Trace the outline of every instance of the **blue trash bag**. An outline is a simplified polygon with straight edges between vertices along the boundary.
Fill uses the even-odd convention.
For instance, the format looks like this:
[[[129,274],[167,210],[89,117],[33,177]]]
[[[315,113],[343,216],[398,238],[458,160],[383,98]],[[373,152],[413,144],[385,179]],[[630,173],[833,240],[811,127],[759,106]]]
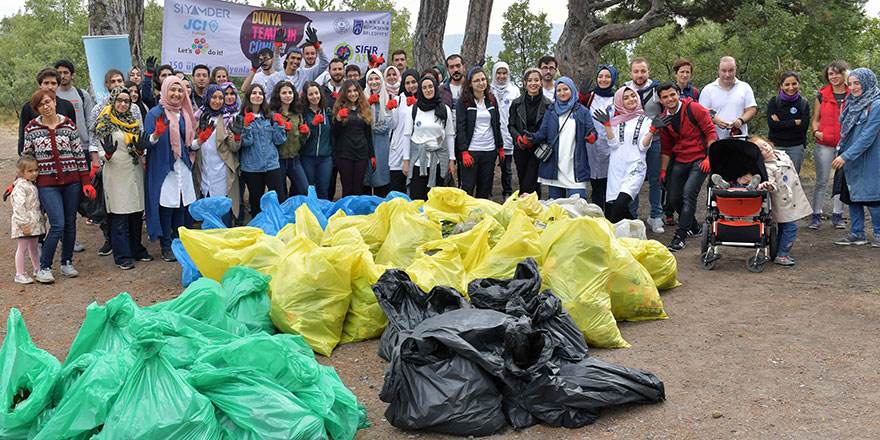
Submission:
[[[262,229],[265,234],[275,236],[282,228],[288,224],[279,202],[277,193],[274,191],[269,191],[260,198],[261,212],[254,217],[248,224],[248,226],[256,227]]]
[[[179,238],[175,238],[172,243],[172,251],[182,267],[181,283],[183,287],[187,287],[193,282],[203,276],[202,275],[187,252],[184,246]]]
[[[373,213],[378,205],[386,200],[376,196],[363,195],[361,196],[347,196],[338,200],[332,205],[328,209],[324,215],[331,216],[337,211],[341,210],[348,215],[367,215]]]
[[[192,217],[198,221],[202,221],[201,229],[219,229],[228,227],[222,222],[222,216],[230,211],[232,200],[227,197],[208,197],[193,202],[189,207],[189,211]]]
[[[386,196],[384,200],[385,202],[392,200],[396,198],[403,198],[408,201],[412,201],[412,199],[406,194],[401,192],[395,191],[390,191]]]
[[[307,197],[300,195],[289,197],[281,206],[282,210],[289,223],[295,223],[295,212],[302,204],[306,204],[311,212],[313,213],[323,229],[327,226],[328,218],[323,211],[333,203],[329,201],[318,199],[315,190],[313,186],[309,186]]]

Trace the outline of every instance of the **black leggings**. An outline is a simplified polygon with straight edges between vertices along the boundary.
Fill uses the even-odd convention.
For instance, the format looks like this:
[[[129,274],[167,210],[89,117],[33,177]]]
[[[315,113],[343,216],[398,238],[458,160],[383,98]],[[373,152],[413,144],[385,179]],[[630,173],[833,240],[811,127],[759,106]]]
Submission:
[[[605,203],[605,217],[612,223],[616,223],[623,219],[634,219],[629,209],[629,206],[632,202],[632,197],[628,194],[624,192],[620,192],[616,200]]]
[[[342,197],[353,195],[361,195],[364,187],[363,183],[369,161],[368,159],[357,160],[353,160],[340,157],[337,157],[336,164],[339,171],[339,177],[342,187]]]
[[[241,177],[247,187],[249,195],[250,214],[253,218],[261,211],[260,200],[267,187],[269,191],[275,190],[278,196],[279,202],[286,200],[286,177],[282,168],[272,170],[260,173],[241,172]]]
[[[537,193],[539,199],[541,197],[541,188],[538,182],[538,168],[540,161],[534,154],[532,149],[524,150],[517,147],[514,151],[514,160],[519,183],[519,188],[520,194],[527,193]]]
[[[591,189],[591,202],[596,205],[600,207],[604,212],[606,209],[606,201],[605,203],[606,196],[607,182],[608,178],[603,178],[601,179],[590,179]]]
[[[494,176],[496,161],[498,154],[495,149],[490,151],[470,151],[469,153],[473,159],[473,164],[469,167],[462,165],[460,177],[461,181],[461,188],[470,195],[477,198],[490,199]]]

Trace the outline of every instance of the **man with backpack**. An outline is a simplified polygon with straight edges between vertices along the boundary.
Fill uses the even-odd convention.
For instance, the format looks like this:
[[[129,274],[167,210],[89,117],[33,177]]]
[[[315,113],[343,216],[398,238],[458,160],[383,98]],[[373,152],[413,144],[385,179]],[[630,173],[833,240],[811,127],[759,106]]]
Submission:
[[[94,104],[92,97],[88,92],[73,85],[75,70],[73,65],[69,60],[62,59],[54,62],[54,68],[58,71],[59,77],[59,86],[56,92],[56,96],[69,101],[74,107],[76,118],[75,122],[83,146],[86,147],[89,145],[88,117]]]
[[[668,249],[678,251],[684,249],[686,237],[699,234],[702,230],[695,217],[697,199],[704,181],[710,171],[708,155],[708,147],[718,138],[711,116],[706,108],[689,98],[679,99],[678,92],[673,82],[664,82],[657,86],[658,96],[664,108],[662,114],[668,122],[667,126],[658,129],[661,146],[661,168],[659,180],[662,186],[669,178],[669,202],[679,214],[679,222]],[[675,165],[667,178],[667,170],[670,159],[674,154]]]

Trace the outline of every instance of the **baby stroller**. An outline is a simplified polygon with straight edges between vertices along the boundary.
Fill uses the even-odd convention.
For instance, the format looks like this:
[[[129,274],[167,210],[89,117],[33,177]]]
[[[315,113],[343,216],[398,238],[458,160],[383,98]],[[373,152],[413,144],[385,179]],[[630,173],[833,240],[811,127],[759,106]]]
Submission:
[[[768,191],[763,189],[750,191],[742,188],[719,189],[709,180],[708,185],[708,204],[705,224],[703,228],[701,246],[701,264],[704,269],[709,270],[713,269],[720,258],[719,246],[730,246],[756,248],[756,254],[748,259],[745,265],[750,272],[763,272],[766,263],[776,257],[778,241],[777,236],[777,225],[771,219],[771,203]],[[762,155],[758,146],[743,137],[732,137],[715,141],[709,148],[709,157],[712,173],[721,175],[726,182],[731,182],[748,173],[761,176],[761,182],[767,181],[767,174]]]

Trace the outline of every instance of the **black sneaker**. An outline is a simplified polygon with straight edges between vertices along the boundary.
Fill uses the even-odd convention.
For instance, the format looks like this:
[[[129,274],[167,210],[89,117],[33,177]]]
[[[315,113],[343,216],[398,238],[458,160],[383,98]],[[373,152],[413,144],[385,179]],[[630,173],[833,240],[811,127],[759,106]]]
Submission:
[[[669,251],[675,252],[679,251],[685,248],[686,244],[684,238],[677,235],[674,235],[671,242],[668,247]]]
[[[177,260],[173,253],[173,252],[171,248],[162,248],[161,250],[161,254],[164,261],[169,262],[176,262]]]
[[[117,265],[120,269],[125,270],[133,269],[135,267],[132,261],[133,260],[127,260],[122,263]]]
[[[665,216],[663,219],[663,224],[666,226],[674,226],[676,223],[674,216],[670,215],[671,216]]]
[[[140,256],[139,255],[136,259],[139,261],[144,262],[150,262],[154,260],[154,257],[149,254],[144,254]]]
[[[689,237],[692,236],[698,236],[702,234],[702,224],[698,222],[695,222],[692,227],[688,230],[687,234]]]
[[[107,242],[106,240],[100,249],[99,248],[98,255],[101,256],[107,256],[111,254],[112,252],[112,248],[111,244],[109,240],[107,240]]]

